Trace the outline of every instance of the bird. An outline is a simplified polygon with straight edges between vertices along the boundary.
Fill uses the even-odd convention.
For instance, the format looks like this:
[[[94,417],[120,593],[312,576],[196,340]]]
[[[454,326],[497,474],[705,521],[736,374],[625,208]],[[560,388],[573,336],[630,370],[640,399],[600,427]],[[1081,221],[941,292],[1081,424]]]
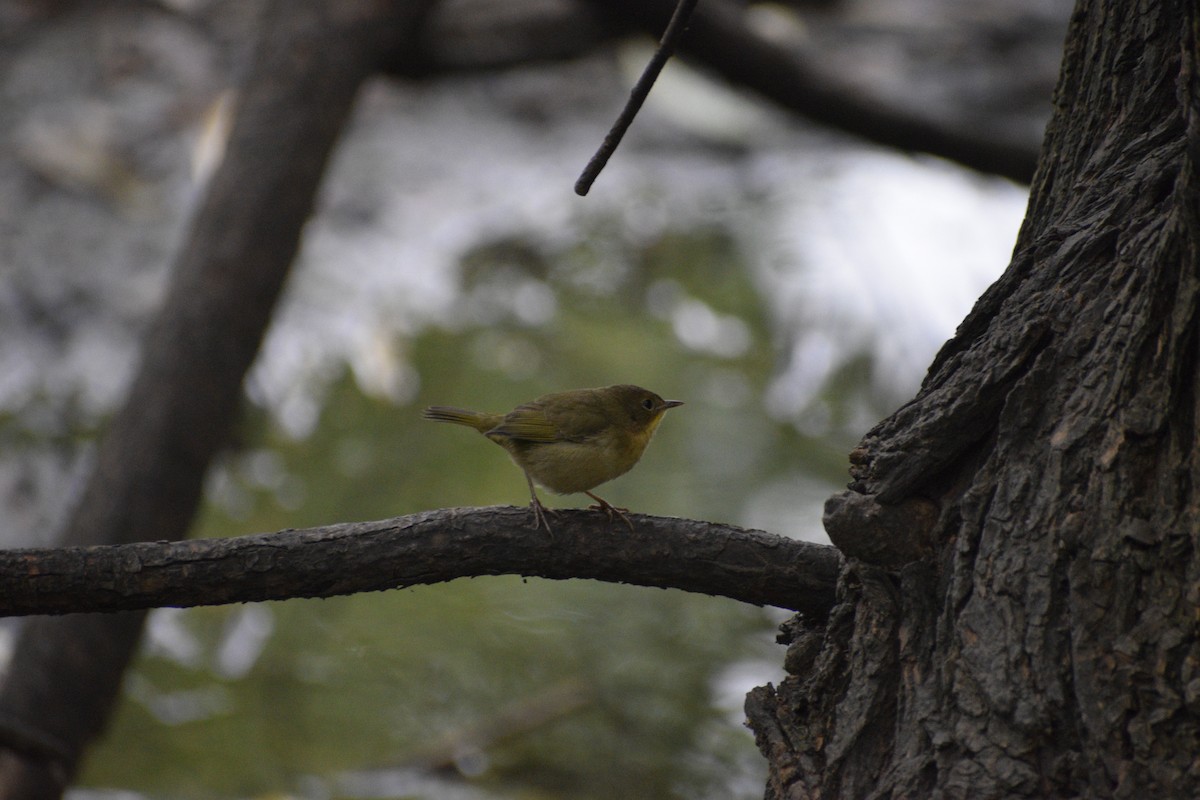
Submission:
[[[616,514],[633,530],[625,509],[616,508],[590,490],[628,472],[640,459],[667,410],[683,405],[682,401],[665,399],[651,391],[634,385],[622,384],[547,394],[520,405],[506,414],[481,412],[446,406],[425,407],[422,418],[472,427],[505,450],[525,475],[530,493],[534,529],[543,528],[552,535],[547,515],[552,511],[544,506],[537,495],[535,484],[557,494],[586,493],[596,504],[589,508],[605,511],[611,520]]]

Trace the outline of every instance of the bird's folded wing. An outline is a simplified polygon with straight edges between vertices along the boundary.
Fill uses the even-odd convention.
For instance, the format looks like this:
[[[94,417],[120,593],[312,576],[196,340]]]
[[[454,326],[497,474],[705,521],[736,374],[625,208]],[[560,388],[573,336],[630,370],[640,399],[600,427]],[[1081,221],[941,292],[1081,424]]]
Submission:
[[[582,441],[601,431],[610,424],[602,410],[581,402],[569,410],[570,419],[557,419],[558,413],[548,413],[541,407],[531,404],[520,406],[508,414],[500,424],[488,432],[489,436],[496,435],[533,442]]]
[[[534,442],[553,442],[561,439],[558,429],[540,410],[522,406],[509,413],[500,424],[488,432],[488,436],[500,436]]]

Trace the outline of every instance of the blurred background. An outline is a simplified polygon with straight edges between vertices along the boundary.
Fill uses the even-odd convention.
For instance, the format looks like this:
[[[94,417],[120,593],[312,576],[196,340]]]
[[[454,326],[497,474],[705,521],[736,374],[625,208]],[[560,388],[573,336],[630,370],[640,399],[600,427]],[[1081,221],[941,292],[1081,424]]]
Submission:
[[[637,470],[602,489],[605,499],[640,512],[716,520],[822,542],[821,504],[847,482],[846,454],[871,426],[914,393],[930,360],[985,287],[1004,270],[1024,210],[1025,188],[930,157],[897,153],[815,126],[677,61],[670,64],[616,156],[585,199],[571,189],[653,49],[650,38],[617,35],[555,62],[451,72],[420,81],[374,80],[362,94],[276,319],[246,387],[247,405],[234,445],[211,474],[195,536],[214,537],[392,516],[438,507],[527,503],[524,479],[502,451],[471,432],[420,421],[420,408],[433,403],[501,411],[548,391],[631,382],[688,404],[667,418]],[[346,598],[155,612],[114,723],[87,763],[76,798],[760,798],[766,768],[741,720],[747,689],[783,676],[774,630],[785,614],[670,590],[500,577]],[[179,2],[83,5],[62,16],[19,2],[0,3],[0,134],[0,536],[3,547],[49,543],[88,466],[92,443],[119,403],[184,229],[219,154],[253,32],[257,3]],[[841,36],[865,76],[888,85],[919,74],[917,103],[941,101],[963,74],[917,57],[964,46],[963,26],[997,24],[1015,41],[1060,42],[1068,7],[950,10],[914,2],[822,4],[823,28],[787,7],[762,7],[779,36]],[[1023,87],[1038,138],[1058,54],[1043,81]],[[13,626],[0,627],[0,658],[11,649]],[[543,497],[553,506],[582,505],[574,498]]]

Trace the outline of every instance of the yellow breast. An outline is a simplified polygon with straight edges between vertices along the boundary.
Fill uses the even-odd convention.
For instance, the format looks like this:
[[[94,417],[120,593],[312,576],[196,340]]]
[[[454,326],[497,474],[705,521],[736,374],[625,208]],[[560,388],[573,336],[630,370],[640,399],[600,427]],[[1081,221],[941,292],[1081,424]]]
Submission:
[[[606,431],[592,438],[578,442],[562,441],[528,447],[521,453],[509,451],[514,461],[529,473],[536,483],[557,494],[568,494],[586,491],[626,473],[639,461],[661,418],[656,419],[644,430],[635,432],[624,429]]]

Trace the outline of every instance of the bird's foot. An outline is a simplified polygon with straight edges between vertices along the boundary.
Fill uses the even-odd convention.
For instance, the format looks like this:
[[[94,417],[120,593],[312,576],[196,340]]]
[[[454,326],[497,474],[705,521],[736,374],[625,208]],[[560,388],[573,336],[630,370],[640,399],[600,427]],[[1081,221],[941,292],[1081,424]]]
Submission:
[[[543,527],[549,535],[553,538],[553,531],[546,516],[556,514],[553,510],[546,507],[535,497],[529,504],[534,516],[534,523],[532,526],[535,531]]]
[[[611,524],[614,517],[619,517],[624,521],[631,531],[634,531],[634,526],[626,514],[630,510],[627,508],[619,508],[614,506],[598,496],[589,491],[584,492],[597,503],[588,507],[592,510],[604,511],[607,515]]]

